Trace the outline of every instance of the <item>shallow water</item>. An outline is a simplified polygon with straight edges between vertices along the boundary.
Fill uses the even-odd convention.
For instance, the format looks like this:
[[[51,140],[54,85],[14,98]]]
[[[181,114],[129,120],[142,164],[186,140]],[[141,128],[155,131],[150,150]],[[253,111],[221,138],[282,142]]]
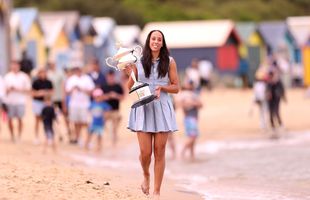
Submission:
[[[285,137],[278,140],[258,139],[231,141],[209,141],[197,145],[197,160],[194,162],[190,162],[178,160],[172,161],[168,161],[166,166],[166,177],[176,182],[176,190],[197,193],[207,200],[305,200],[310,199],[310,131],[295,133],[288,133]],[[140,167],[138,162],[137,155],[138,150],[136,144],[130,144],[126,148],[118,152],[107,152],[101,157],[84,154],[69,154],[73,159],[93,167],[109,167],[129,171],[139,171]]]

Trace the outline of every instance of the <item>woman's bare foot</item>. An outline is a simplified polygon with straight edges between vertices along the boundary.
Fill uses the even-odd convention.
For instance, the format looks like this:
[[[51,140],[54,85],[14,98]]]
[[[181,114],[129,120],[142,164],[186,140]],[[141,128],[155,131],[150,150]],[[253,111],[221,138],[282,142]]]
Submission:
[[[144,194],[149,195],[149,191],[150,179],[149,174],[147,177],[145,174],[144,179],[141,185],[141,189]]]
[[[158,194],[153,194],[153,200],[160,200],[160,195]]]

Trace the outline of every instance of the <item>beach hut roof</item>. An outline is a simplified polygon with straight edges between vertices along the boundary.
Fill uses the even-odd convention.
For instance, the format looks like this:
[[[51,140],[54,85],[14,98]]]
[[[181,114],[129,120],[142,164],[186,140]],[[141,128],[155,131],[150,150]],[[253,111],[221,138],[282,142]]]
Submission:
[[[80,31],[82,35],[89,35],[89,34],[94,36],[95,34],[96,36],[96,32],[94,28],[92,23],[93,17],[91,16],[82,16],[79,21],[79,25]]]
[[[211,47],[218,47],[224,45],[232,32],[239,43],[239,38],[234,29],[234,23],[230,20],[204,20],[202,21],[188,21],[166,22],[154,22],[146,24],[141,34],[140,41],[144,42],[147,36],[150,31],[155,29],[160,30],[164,33],[167,44],[170,48],[188,48]]]
[[[45,41],[47,46],[50,47],[55,43],[59,34],[64,30],[65,20],[58,17],[55,17],[55,15],[45,14],[46,13],[42,13],[39,15],[39,19],[44,33]]]
[[[56,12],[44,12],[43,14],[46,16],[54,17],[54,19],[61,19],[65,21],[64,28],[65,32],[69,35],[73,32],[74,32],[76,28],[78,25],[80,16],[78,11],[58,11]]]
[[[97,17],[93,19],[93,25],[97,34],[101,36],[102,37],[106,37],[110,34],[111,34],[116,24],[115,20],[109,17]]]
[[[127,46],[127,47],[133,44],[138,40],[141,30],[139,26],[135,25],[117,25],[114,30],[114,34],[116,41],[120,43],[123,46]]]
[[[19,35],[20,33],[20,21],[18,16],[17,13],[12,13],[11,17],[10,18],[10,25],[11,31],[12,33],[17,32]]]
[[[296,42],[298,46],[302,46],[306,45],[310,38],[310,16],[305,16],[301,17],[291,17],[287,18],[287,22],[288,28],[293,37]]]
[[[17,8],[13,10],[12,17],[16,18],[17,15],[18,20],[16,19],[12,19],[18,21],[17,23],[20,28],[21,35],[24,36],[29,32],[32,25],[38,18],[38,10],[35,8]],[[41,28],[40,25],[39,28]]]
[[[243,42],[246,42],[249,38],[251,35],[252,34],[256,31],[257,31],[256,24],[252,22],[238,22],[240,23],[236,23],[236,30],[240,38]]]
[[[286,43],[287,42],[285,42],[288,31],[288,30],[285,23],[281,21],[272,21],[270,22],[263,22],[258,25],[258,29],[262,36],[265,42],[269,45],[274,49],[275,49],[282,45]]]

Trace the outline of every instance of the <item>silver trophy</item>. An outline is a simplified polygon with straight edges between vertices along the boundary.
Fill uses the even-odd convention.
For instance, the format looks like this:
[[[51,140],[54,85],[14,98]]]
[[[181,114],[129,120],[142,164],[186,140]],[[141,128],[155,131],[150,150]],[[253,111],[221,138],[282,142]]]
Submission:
[[[113,57],[109,57],[106,59],[106,63],[108,66],[113,68],[119,71],[124,69],[127,65],[132,63],[136,63],[141,56],[142,54],[142,47],[137,45],[133,48],[124,48],[120,47],[117,52]],[[129,93],[136,92],[138,99],[131,107],[131,108],[135,108],[146,104],[154,100],[156,96],[150,92],[149,84],[137,81],[135,75],[133,71],[132,70],[130,75],[134,83]]]

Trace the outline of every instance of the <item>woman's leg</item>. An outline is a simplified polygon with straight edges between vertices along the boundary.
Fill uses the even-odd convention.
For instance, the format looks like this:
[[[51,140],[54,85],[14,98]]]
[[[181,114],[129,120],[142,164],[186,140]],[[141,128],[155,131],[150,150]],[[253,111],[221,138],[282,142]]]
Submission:
[[[140,155],[139,157],[140,161],[143,171],[144,178],[143,182],[141,186],[142,191],[147,195],[149,194],[150,175],[149,171],[149,167],[151,162],[152,148],[152,134],[150,133],[138,132],[137,134],[140,150]]]
[[[35,134],[35,140],[38,140],[35,142],[39,142],[39,126],[41,121],[41,117],[38,115],[36,115],[35,118],[35,128],[34,126]]]
[[[156,133],[154,137],[154,155],[155,159],[154,168],[154,195],[160,195],[160,190],[163,177],[164,173],[165,165],[165,150],[168,137],[170,133]]]
[[[277,99],[275,103],[275,116],[278,122],[279,126],[282,126],[282,121],[280,115],[280,99]]]
[[[181,158],[184,159],[186,158],[186,153],[188,148],[189,150],[190,142],[190,137],[188,137],[185,143],[181,152]]]
[[[190,152],[190,158],[193,162],[195,159],[195,154],[194,149],[195,147],[196,137],[191,137],[190,140],[190,146],[189,144],[190,148],[189,146]]]
[[[174,136],[173,134],[169,134],[168,141],[169,146],[171,150],[171,158],[173,161],[176,157],[176,148]]]

